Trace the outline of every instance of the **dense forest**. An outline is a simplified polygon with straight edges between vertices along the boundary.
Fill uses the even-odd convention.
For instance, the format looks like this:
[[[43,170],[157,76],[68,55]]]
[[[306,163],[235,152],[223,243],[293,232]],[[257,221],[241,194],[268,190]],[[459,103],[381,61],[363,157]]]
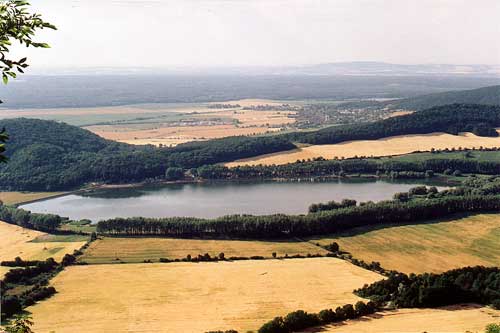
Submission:
[[[483,136],[498,136],[493,127],[500,126],[500,107],[480,105],[457,105],[439,107],[404,116],[396,117],[372,123],[331,127],[316,131],[257,137],[231,137],[201,142],[194,142],[180,145],[173,148],[156,148],[152,146],[134,146],[105,140],[83,129],[55,122],[31,119],[0,120],[0,127],[5,127],[10,135],[10,139],[6,146],[9,163],[0,166],[0,188],[10,190],[64,190],[79,187],[89,182],[121,183],[160,179],[164,179],[168,168],[180,168],[185,171],[203,166],[296,148],[293,142],[300,142],[320,144],[362,139],[376,139],[393,135],[427,133],[437,131],[443,131],[454,134],[463,131],[470,131]],[[364,163],[376,171],[377,167],[373,162],[342,162],[342,165],[328,162],[321,165],[330,169],[349,169],[349,163],[357,164]],[[497,169],[496,165],[484,163],[476,166],[476,170],[485,170]],[[445,168],[461,169],[465,173],[468,163],[457,166],[449,165]],[[424,172],[428,169],[443,169],[437,165],[428,165],[417,171]],[[200,173],[202,177],[215,178],[202,169]],[[428,162],[443,165],[445,161]],[[243,173],[252,169],[241,169]],[[485,173],[499,173],[496,171],[489,171]]]
[[[389,303],[393,306],[403,308],[428,307],[434,307],[460,303],[478,303],[487,305],[492,304],[500,307],[500,267],[488,267],[477,266],[451,270],[440,274],[433,274],[427,273],[417,275],[413,274],[409,275],[393,272],[388,278],[363,287],[355,291],[359,296],[371,299],[377,303]]]

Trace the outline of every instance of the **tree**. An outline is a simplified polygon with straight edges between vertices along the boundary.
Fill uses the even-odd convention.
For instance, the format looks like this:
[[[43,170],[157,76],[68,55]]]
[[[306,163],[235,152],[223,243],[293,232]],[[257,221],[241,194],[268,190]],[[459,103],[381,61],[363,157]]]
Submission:
[[[18,315],[20,316],[15,316],[11,324],[5,327],[5,332],[8,333],[33,333],[31,327],[34,324],[31,317],[23,315]]]
[[[184,176],[184,172],[182,168],[174,167],[169,167],[166,171],[165,176],[167,180],[178,180],[183,178]]]
[[[405,192],[398,192],[393,195],[393,199],[402,202],[407,202],[409,199],[409,194]]]
[[[16,78],[17,73],[24,73],[24,69],[28,67],[26,56],[18,60],[9,59],[7,55],[10,51],[10,46],[12,45],[12,41],[16,41],[22,45],[24,44],[26,47],[45,48],[51,47],[47,43],[34,42],[33,38],[37,30],[47,28],[56,30],[55,26],[47,22],[43,21],[40,14],[32,13],[28,13],[29,2],[25,1],[7,0],[2,0],[0,3],[0,68],[2,72],[2,78],[4,83],[8,83],[9,77]]]
[[[36,31],[45,28],[56,30],[55,26],[47,22],[43,21],[40,14],[31,13],[27,10],[30,5],[28,1],[8,0],[0,0],[0,70],[2,74],[2,80],[7,85],[9,78],[16,78],[18,73],[23,73],[28,66],[26,57],[16,60],[9,58],[8,55],[13,41],[17,41],[18,43],[27,47],[44,48],[48,48],[49,44],[32,41]],[[4,155],[5,149],[4,145],[8,138],[4,129],[0,133],[0,162],[5,162],[6,158]]]
[[[8,139],[8,135],[6,134],[5,129],[2,129],[0,132],[0,163],[5,162],[6,162],[7,158],[4,156],[5,148],[5,143],[6,143]]]

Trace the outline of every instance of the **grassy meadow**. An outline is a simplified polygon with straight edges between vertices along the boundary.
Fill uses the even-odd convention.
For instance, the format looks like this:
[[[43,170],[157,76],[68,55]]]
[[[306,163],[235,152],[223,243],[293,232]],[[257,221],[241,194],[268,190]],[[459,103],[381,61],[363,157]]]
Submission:
[[[232,256],[241,257],[262,256],[271,259],[273,251],[279,256],[300,254],[304,256],[308,254],[326,254],[327,251],[308,242],[294,241],[262,241],[181,239],[163,238],[125,238],[103,237],[92,243],[79,260],[92,264],[113,263],[140,263],[146,260],[157,261],[161,258],[176,259],[182,259],[189,255],[193,257],[207,253],[216,258],[222,251],[227,259]]]
[[[326,237],[310,240],[325,245],[335,241],[340,245],[341,249],[350,252],[354,257],[369,262],[378,260],[385,269],[393,269],[407,273],[442,272],[450,269],[473,265],[500,266],[500,214],[480,214],[471,216],[457,217],[453,219],[442,221],[434,221],[424,224],[397,226],[388,226],[384,228],[374,229],[365,228],[361,229],[356,229],[349,233],[338,236]]]
[[[299,309],[314,311],[354,302],[360,299],[352,293],[353,289],[378,280],[382,276],[334,258],[226,262],[212,263],[186,263],[71,266],[55,277],[50,283],[59,291],[56,295],[27,309],[33,316],[35,324],[34,331],[38,333],[95,332],[142,332],[146,331],[195,333],[217,330],[235,329],[240,332],[255,331],[265,322],[275,317]]]

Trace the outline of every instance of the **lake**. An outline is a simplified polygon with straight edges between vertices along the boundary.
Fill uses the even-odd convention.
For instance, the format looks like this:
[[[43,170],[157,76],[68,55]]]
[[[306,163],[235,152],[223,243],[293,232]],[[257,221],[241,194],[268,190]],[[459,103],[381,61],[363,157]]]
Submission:
[[[345,198],[355,199],[359,202],[366,201],[379,201],[389,199],[397,192],[404,192],[419,184],[433,185],[422,180],[417,182],[397,182],[382,180],[357,179],[322,182],[222,182],[187,184],[175,184],[113,189],[104,189],[82,194],[73,194],[23,205],[21,208],[40,213],[52,213],[78,220],[86,218],[96,222],[103,219],[138,216],[155,217],[187,216],[209,218],[232,214],[246,214],[261,215],[278,213],[295,214],[306,214],[310,204],[334,200],[339,201]]]

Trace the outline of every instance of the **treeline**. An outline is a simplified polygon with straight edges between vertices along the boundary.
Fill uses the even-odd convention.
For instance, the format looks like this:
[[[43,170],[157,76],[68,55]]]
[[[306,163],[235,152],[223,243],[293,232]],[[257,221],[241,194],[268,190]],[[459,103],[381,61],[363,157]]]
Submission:
[[[360,296],[381,303],[389,303],[399,308],[433,307],[470,302],[488,305],[492,304],[500,309],[500,267],[489,267],[477,266],[451,270],[440,274],[434,274],[428,273],[416,275],[414,274],[408,275],[401,273],[392,273],[388,278],[363,287],[354,292]]]
[[[302,310],[292,312],[283,317],[276,317],[272,320],[264,324],[258,331],[258,333],[288,333],[301,331],[315,326],[331,324],[332,323],[341,322],[345,320],[358,318],[364,316],[375,313],[379,307],[372,301],[366,303],[359,300],[355,305],[349,304],[334,309],[327,309],[323,310],[318,313],[308,313]]]
[[[331,210],[356,206],[357,204],[356,200],[349,199],[345,199],[340,202],[332,201],[325,203],[311,204],[308,209],[309,214],[310,213],[315,213],[320,211]]]
[[[372,158],[357,158],[341,160],[326,160],[319,158],[309,161],[303,161],[282,165],[272,165],[238,166],[231,168],[220,165],[203,166],[197,169],[197,175],[205,179],[215,180],[220,179],[230,180],[237,179],[274,179],[321,178],[342,177],[349,174],[375,174],[395,179],[401,178],[420,179],[433,177],[437,173],[452,174],[457,171],[461,174],[465,173],[495,175],[500,174],[500,162],[490,161],[481,161],[473,159],[445,158],[420,158],[413,161],[402,161],[395,157],[390,159]]]
[[[21,227],[47,232],[58,232],[58,229],[61,224],[63,220],[60,216],[51,214],[32,213],[28,211],[14,207],[0,204],[0,220],[8,223],[17,225]]]
[[[99,222],[97,226],[97,231],[102,234],[143,236],[148,235],[178,237],[220,237],[261,238],[298,237],[342,232],[356,227],[380,225],[384,224],[414,222],[439,218],[458,213],[500,210],[500,195],[446,195],[440,197],[421,200],[412,200],[407,202],[395,201],[387,201],[343,208],[304,215],[285,215],[281,214],[262,216],[240,215],[226,216],[214,219],[184,218],[117,218]]]

